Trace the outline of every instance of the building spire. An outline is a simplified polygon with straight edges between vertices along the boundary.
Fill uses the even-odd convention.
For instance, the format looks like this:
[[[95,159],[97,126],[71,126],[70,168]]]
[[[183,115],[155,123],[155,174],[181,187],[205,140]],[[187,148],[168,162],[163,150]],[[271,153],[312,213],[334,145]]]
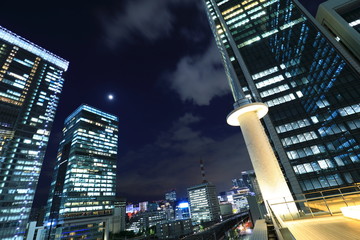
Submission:
[[[207,183],[208,182],[205,177],[205,173],[204,164],[202,158],[200,160],[200,166],[202,178],[202,183]]]

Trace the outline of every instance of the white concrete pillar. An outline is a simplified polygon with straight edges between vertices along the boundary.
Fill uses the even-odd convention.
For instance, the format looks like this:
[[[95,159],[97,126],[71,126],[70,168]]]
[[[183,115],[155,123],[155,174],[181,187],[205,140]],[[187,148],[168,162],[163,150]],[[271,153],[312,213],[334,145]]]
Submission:
[[[270,204],[288,201],[294,201],[280,167],[264,129],[260,121],[261,118],[266,115],[268,108],[264,103],[251,103],[242,106],[234,110],[228,117],[227,121],[229,125],[236,126],[240,126],[249,154],[264,201]],[[272,205],[272,209],[277,216],[278,217],[291,214],[296,215],[298,211],[296,206],[293,202],[292,204],[284,204],[276,206]]]

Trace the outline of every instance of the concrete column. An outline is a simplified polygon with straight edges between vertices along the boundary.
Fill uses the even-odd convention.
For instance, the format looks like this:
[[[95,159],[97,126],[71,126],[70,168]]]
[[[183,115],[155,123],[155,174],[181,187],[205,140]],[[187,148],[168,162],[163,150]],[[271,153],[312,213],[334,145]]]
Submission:
[[[256,176],[264,201],[270,204],[288,201],[293,201],[292,195],[289,189],[278,162],[260,120],[268,112],[268,107],[262,103],[249,103],[251,104],[246,104],[234,110],[228,117],[227,121],[229,125],[236,126],[240,126],[244,137],[245,141]],[[298,211],[296,205],[294,203],[285,205],[284,204],[272,206],[272,210],[278,217],[291,214],[296,215]]]

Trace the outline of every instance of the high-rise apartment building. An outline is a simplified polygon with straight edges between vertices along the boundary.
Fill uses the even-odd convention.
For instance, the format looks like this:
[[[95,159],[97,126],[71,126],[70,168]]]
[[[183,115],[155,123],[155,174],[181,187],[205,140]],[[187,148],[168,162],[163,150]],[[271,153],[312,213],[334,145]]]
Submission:
[[[194,224],[199,224],[203,222],[215,222],[220,220],[220,208],[215,185],[208,182],[205,182],[201,184],[191,187],[187,189],[189,199],[190,207],[191,219]]]
[[[360,0],[328,0],[320,5],[316,14],[316,18],[325,29],[329,31],[333,37],[349,51],[351,57],[353,57],[356,63],[360,65]],[[360,71],[360,66],[359,66],[357,71]]]
[[[116,192],[116,168],[117,154],[118,132],[118,117],[87,105],[82,105],[66,118],[63,130],[63,137],[59,147],[54,177],[51,185],[51,189],[47,207],[46,220],[48,225],[55,226],[58,222],[85,217],[107,215],[111,214],[114,207],[115,196]]]
[[[243,99],[243,95],[252,101],[265,103],[269,108],[269,114],[263,118],[262,122],[293,193],[298,194],[350,185],[360,181],[360,76],[326,36],[322,32],[321,28],[301,5],[295,0],[205,0],[211,27],[224,62],[225,69],[235,100]]]
[[[68,67],[69,62],[36,45],[0,26],[0,239],[23,239],[31,208],[52,125],[64,81],[63,76]]]

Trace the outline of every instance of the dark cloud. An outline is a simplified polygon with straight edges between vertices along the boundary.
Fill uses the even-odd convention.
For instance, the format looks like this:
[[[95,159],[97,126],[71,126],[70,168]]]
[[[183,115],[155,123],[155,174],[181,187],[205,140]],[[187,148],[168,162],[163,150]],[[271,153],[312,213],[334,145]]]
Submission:
[[[173,27],[176,17],[171,9],[179,5],[190,4],[197,6],[199,1],[187,0],[130,0],[126,1],[125,7],[126,8],[100,14],[101,21],[105,32],[105,42],[108,47],[114,48],[120,45],[124,41],[132,40],[136,35],[142,37],[147,40],[154,41],[158,39],[169,35]]]
[[[121,165],[132,166],[130,171],[124,169],[120,172],[119,191],[123,193],[130,198],[149,200],[163,197],[165,192],[176,187],[179,193],[184,196],[186,192],[186,188],[201,183],[201,177],[199,163],[201,157],[205,162],[207,178],[218,186],[218,191],[228,190],[231,185],[231,179],[240,176],[243,170],[251,169],[249,158],[243,140],[239,131],[223,139],[216,140],[206,135],[200,131],[193,129],[192,125],[200,123],[204,120],[190,113],[187,113],[173,124],[168,130],[160,134],[156,141],[141,148],[136,151],[129,152],[121,161]]]
[[[215,44],[213,42],[206,51],[202,55],[196,56],[185,56],[178,62],[177,67],[174,73],[169,75],[167,79],[172,89],[178,93],[183,102],[190,101],[198,105],[209,105],[212,98],[216,96],[221,96],[229,93],[229,89],[223,68],[219,52]]]

